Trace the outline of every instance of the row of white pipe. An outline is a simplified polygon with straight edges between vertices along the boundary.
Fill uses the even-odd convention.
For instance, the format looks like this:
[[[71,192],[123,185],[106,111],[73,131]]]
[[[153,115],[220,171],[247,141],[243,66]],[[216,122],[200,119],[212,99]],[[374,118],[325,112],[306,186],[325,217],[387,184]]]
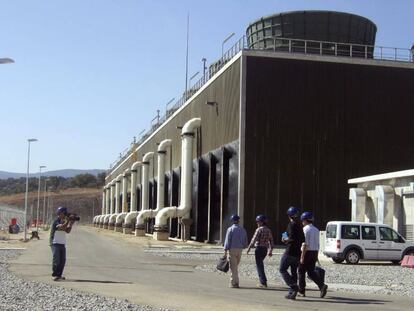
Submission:
[[[149,208],[149,168],[150,160],[153,156],[153,152],[146,153],[141,161],[136,162],[122,174],[118,175],[116,179],[107,184],[104,188],[102,204],[102,214],[94,217],[94,224],[100,227],[122,231],[126,234],[131,233],[135,228],[135,235],[145,235],[145,220],[155,217],[154,238],[159,239],[164,239],[168,238],[168,219],[172,217],[179,217],[185,219],[190,217],[191,205],[192,181],[192,160],[193,148],[192,150],[195,129],[201,126],[201,118],[195,118],[190,120],[183,126],[181,135],[182,139],[181,166],[181,185],[180,202],[179,206],[164,207],[165,179],[165,158],[168,147],[171,146],[172,141],[169,139],[163,140],[159,145],[157,150],[158,160],[158,165],[157,178],[158,184],[156,209],[153,210]],[[141,190],[141,209],[137,212],[137,199],[136,195],[137,183],[137,174],[140,166],[142,175],[141,182],[142,187]],[[127,213],[127,184],[129,175],[131,175],[131,183],[130,187],[131,199],[131,211]],[[122,180],[122,205],[120,201],[120,186]]]

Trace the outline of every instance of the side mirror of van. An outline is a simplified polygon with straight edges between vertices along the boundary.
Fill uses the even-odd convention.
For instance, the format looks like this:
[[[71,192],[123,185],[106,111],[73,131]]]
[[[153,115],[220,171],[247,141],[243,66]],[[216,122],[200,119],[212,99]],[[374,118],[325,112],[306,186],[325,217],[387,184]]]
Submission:
[[[395,241],[394,239],[394,242],[399,243],[405,243],[405,240],[401,237],[403,236],[398,235],[398,237]]]

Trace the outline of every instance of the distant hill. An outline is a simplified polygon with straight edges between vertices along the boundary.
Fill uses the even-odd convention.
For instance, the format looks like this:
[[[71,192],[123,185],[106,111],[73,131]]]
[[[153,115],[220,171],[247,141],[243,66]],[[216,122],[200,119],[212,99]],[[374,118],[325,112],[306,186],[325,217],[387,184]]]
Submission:
[[[73,177],[80,174],[91,174],[96,176],[100,173],[105,172],[105,170],[101,169],[91,169],[87,170],[73,169],[61,169],[63,170],[59,170],[42,172],[42,176],[60,176],[66,178]],[[17,173],[2,171],[0,171],[0,179],[17,178],[26,177],[26,173]],[[38,173],[32,173],[31,172],[30,177],[34,177],[38,176]]]

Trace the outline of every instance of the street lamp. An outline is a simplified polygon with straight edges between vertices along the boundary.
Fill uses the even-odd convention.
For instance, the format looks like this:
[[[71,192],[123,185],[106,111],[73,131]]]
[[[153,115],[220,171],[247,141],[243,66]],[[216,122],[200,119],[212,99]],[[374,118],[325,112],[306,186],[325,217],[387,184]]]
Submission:
[[[47,185],[47,181],[50,180],[46,178],[45,180],[44,187],[43,204],[42,222],[43,228],[45,228],[45,222],[46,216],[45,218],[46,208],[46,199]]]
[[[234,32],[228,36],[222,43],[222,58],[224,55],[224,44],[229,40],[236,34]]]
[[[27,212],[28,194],[28,189],[29,175],[29,171],[30,153],[30,143],[38,141],[37,139],[33,138],[27,140],[28,142],[28,150],[27,165],[26,184],[25,201],[25,205],[24,224],[24,241],[27,241]]]
[[[37,205],[36,222],[36,231],[38,231],[39,214],[40,197],[41,180],[41,172],[42,168],[46,168],[46,166],[39,166],[39,173],[38,190],[38,198]]]
[[[7,64],[14,63],[14,60],[10,58],[0,58],[0,64]]]
[[[206,58],[202,58],[203,66],[203,76],[205,79],[206,69],[207,71],[206,63],[207,59]]]

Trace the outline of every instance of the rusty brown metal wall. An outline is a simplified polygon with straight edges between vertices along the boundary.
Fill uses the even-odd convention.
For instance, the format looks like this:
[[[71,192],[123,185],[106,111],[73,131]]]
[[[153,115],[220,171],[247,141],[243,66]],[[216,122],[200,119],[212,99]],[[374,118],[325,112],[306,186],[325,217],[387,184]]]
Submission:
[[[240,93],[240,61],[237,60],[182,110],[174,118],[169,120],[151,139],[144,144],[140,146],[138,151],[134,158],[126,162],[123,166],[112,172],[107,182],[114,178],[137,160],[142,160],[142,156],[149,151],[156,152],[157,148],[157,143],[165,139],[172,139],[172,148],[167,151],[167,162],[165,167],[167,171],[180,166],[181,156],[181,130],[176,128],[184,125],[189,120],[196,117],[201,117],[201,126],[196,135],[198,143],[194,143],[194,158],[238,139],[239,133],[239,115]],[[156,154],[154,158],[155,166],[151,165],[149,177],[151,180],[156,174]],[[205,105],[207,101],[218,102],[217,110],[215,106]]]
[[[348,178],[414,168],[414,93],[412,88],[414,69],[344,63],[256,57],[249,56],[247,60],[246,83],[246,115],[244,223],[251,235],[254,228],[254,216],[260,213],[267,214],[277,238],[287,224],[286,209],[291,205],[315,212],[316,224],[323,229],[328,220],[350,219],[351,213],[347,182]]]

